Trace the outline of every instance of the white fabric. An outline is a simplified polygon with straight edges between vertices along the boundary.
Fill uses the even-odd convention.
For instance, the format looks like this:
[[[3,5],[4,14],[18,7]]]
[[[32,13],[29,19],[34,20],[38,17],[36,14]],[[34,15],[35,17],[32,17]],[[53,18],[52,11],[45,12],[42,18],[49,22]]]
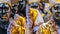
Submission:
[[[37,9],[37,14],[38,14],[35,21],[35,25],[38,25],[40,23],[44,23],[44,22],[43,18],[38,10]]]
[[[17,14],[14,15],[14,20],[17,20],[19,15]]]
[[[7,1],[11,1],[9,0],[4,0]]]
[[[10,31],[12,27],[11,24],[15,22],[11,19],[9,21],[10,23],[7,29],[7,34],[10,34]]]
[[[27,16],[26,22],[28,23],[26,23],[29,29],[31,27],[30,24],[31,24],[29,20],[28,11],[29,13],[28,6],[27,4],[26,7],[26,18]]]
[[[58,28],[58,34],[60,34],[60,27],[59,26],[55,26]]]
[[[58,34],[60,34],[60,27],[58,30]]]
[[[2,3],[1,1],[0,3]]]
[[[41,0],[29,0],[30,4],[32,2],[37,2]]]
[[[56,11],[53,7],[52,10],[53,13],[57,12],[57,9]]]
[[[37,14],[37,16],[34,24],[37,25],[39,25],[39,23],[44,23],[44,22],[43,18],[38,10],[37,11],[38,16]],[[39,28],[39,26],[36,26],[33,28],[34,32],[38,30]]]
[[[51,6],[49,3],[45,3],[45,10],[50,10]]]
[[[36,26],[32,29],[34,29],[34,32],[38,30],[39,28],[40,27]]]
[[[49,2],[50,4],[54,4],[55,2],[55,0],[49,0]]]

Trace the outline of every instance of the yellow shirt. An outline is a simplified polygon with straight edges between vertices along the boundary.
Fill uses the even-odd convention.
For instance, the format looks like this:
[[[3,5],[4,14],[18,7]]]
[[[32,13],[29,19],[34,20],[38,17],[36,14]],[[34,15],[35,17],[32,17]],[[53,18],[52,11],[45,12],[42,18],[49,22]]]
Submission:
[[[54,26],[53,28],[52,24],[50,24],[47,22],[48,23],[44,23],[41,25],[40,26],[37,32],[37,34],[41,34],[39,33],[44,34],[54,34],[55,33],[54,30]]]
[[[55,2],[60,3],[60,0],[55,0]]]
[[[41,16],[44,17],[46,15],[42,13]]]
[[[29,11],[29,15],[34,22],[37,16],[37,10],[32,8],[30,8]]]
[[[24,25],[26,21],[24,17],[20,16],[19,16],[17,21],[15,22],[19,25],[21,26],[25,26]]]
[[[11,34],[25,34],[25,28],[24,28],[20,26],[16,26],[11,29]]]

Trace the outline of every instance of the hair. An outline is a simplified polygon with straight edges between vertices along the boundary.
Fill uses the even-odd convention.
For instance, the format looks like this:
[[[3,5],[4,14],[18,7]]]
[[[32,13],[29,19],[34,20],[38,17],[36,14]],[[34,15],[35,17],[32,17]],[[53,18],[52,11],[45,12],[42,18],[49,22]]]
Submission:
[[[17,14],[22,15],[20,16],[25,16],[26,18],[26,2],[28,2],[24,0],[25,2],[25,6],[21,11],[20,8],[21,5],[18,5],[17,7],[18,9]]]
[[[11,10],[12,8],[12,6],[10,4],[6,3],[4,3],[8,5]]]

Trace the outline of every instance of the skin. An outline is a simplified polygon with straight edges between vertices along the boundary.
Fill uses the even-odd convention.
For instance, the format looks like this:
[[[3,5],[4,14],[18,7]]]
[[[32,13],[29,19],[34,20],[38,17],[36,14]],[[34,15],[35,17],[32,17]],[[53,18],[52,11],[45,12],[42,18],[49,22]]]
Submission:
[[[9,21],[10,9],[6,11],[9,11],[1,17],[7,21]]]

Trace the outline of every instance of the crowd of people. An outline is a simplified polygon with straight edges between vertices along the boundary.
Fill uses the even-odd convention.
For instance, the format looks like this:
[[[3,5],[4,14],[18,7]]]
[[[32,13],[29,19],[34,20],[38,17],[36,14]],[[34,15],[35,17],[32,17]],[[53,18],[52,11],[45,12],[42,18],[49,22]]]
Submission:
[[[1,2],[0,0],[0,34],[60,34],[60,22],[59,24],[60,20],[60,3],[56,3],[55,1],[51,0],[49,2],[45,3],[45,0],[20,0],[14,4],[11,5],[5,2]]]

